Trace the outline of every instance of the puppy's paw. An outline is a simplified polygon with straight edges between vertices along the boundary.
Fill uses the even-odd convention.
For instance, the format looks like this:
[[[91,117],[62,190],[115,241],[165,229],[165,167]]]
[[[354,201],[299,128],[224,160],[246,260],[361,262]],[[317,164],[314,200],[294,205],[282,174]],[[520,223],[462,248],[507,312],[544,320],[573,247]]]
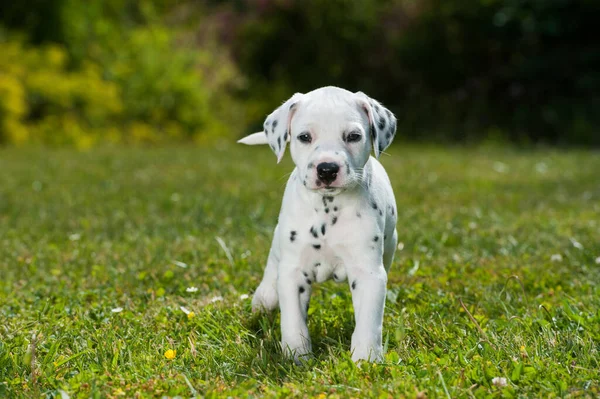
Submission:
[[[381,346],[377,347],[373,347],[365,345],[363,346],[360,345],[353,349],[352,356],[352,360],[355,362],[363,361],[372,362],[383,362],[383,349]]]
[[[275,309],[278,305],[278,295],[277,290],[275,286],[270,284],[261,283],[257,289],[253,296],[252,303],[252,312],[259,312],[264,311],[269,312]]]
[[[292,346],[288,343],[282,342],[281,345],[283,352],[284,356],[288,358],[293,360],[296,365],[301,365],[308,361],[308,360],[312,358],[312,348],[311,344],[309,340],[301,340],[300,342]]]

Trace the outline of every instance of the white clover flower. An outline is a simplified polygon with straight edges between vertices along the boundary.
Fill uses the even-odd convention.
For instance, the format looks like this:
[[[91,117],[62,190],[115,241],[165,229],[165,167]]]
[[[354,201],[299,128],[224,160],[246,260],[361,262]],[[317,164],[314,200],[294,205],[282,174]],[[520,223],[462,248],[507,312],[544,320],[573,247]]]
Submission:
[[[243,294],[241,295],[240,296],[240,300],[245,300],[249,298],[249,295],[247,294]]]
[[[563,259],[561,254],[553,254],[550,259],[553,262],[562,262]]]
[[[111,309],[111,312],[114,313],[119,313],[123,311],[123,308],[121,307],[118,307]]]
[[[210,301],[211,303],[220,302],[218,301],[223,301],[223,297],[221,296],[217,296],[213,297]]]
[[[504,377],[494,377],[492,380],[492,384],[496,386],[501,388],[507,386],[507,379]]]
[[[190,293],[194,293],[198,291],[198,288],[193,286],[191,287],[186,288],[186,292]]]
[[[186,314],[187,315],[191,313],[191,311],[183,306],[180,306],[180,310]]]
[[[571,239],[572,245],[576,248],[581,250],[583,249],[583,245],[579,242],[574,239]]]

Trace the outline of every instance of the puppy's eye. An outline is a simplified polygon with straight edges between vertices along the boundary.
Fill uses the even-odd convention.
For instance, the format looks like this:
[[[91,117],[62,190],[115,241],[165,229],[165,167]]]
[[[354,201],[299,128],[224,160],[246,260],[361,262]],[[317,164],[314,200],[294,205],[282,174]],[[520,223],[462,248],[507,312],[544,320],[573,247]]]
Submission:
[[[299,141],[303,142],[304,143],[309,143],[312,141],[312,137],[311,136],[308,132],[304,132],[297,137]]]
[[[346,142],[350,143],[359,142],[361,139],[361,134],[354,132],[350,132],[346,137]]]

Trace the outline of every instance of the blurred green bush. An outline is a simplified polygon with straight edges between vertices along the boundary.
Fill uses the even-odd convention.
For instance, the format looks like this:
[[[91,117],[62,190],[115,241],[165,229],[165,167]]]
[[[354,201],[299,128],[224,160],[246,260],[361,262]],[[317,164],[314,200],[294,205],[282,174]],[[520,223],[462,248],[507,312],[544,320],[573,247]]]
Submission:
[[[369,93],[389,106],[398,116],[400,134],[408,138],[456,140],[509,139],[520,143],[539,142],[600,145],[600,49],[596,37],[600,2],[593,0],[376,0],[289,0],[237,1],[238,28],[232,44],[241,69],[252,83],[251,102],[300,91],[306,91],[322,85],[332,84]],[[267,107],[254,113],[258,115],[268,111]]]
[[[595,40],[600,4],[597,0],[329,0],[32,0],[25,2],[0,2],[0,45],[7,48],[0,61],[0,105],[1,141],[14,142],[72,143],[86,146],[98,141],[137,142],[160,142],[176,140],[207,140],[224,135],[234,136],[260,128],[264,115],[295,92],[305,92],[324,85],[335,85],[356,91],[361,90],[385,103],[398,117],[399,132],[405,138],[461,141],[474,140],[509,140],[520,143],[542,142],[600,146],[600,47]],[[61,57],[46,69],[43,57]]]
[[[169,29],[156,14],[162,10],[159,2],[144,1],[136,3],[121,0],[80,2],[73,0],[53,1],[63,11],[52,13],[57,23],[49,24],[53,40],[44,40],[44,33],[34,29],[28,41],[16,34],[0,35],[0,142],[13,144],[34,143],[88,147],[100,142],[119,143],[157,143],[174,141],[209,140],[218,136],[239,134],[240,107],[231,94],[235,87],[243,83],[239,73],[224,51],[214,42],[206,40],[200,48],[177,42],[182,37],[176,29]],[[123,20],[129,12],[133,18]],[[58,32],[51,28],[61,26]]]
[[[28,142],[58,144],[72,144],[82,147],[90,146],[98,137],[112,127],[112,121],[122,114],[123,106],[118,85],[103,79],[100,68],[90,63],[83,63],[81,67],[73,71],[67,69],[68,56],[65,49],[55,44],[32,48],[25,47],[20,41],[0,42],[0,141],[19,145]]]

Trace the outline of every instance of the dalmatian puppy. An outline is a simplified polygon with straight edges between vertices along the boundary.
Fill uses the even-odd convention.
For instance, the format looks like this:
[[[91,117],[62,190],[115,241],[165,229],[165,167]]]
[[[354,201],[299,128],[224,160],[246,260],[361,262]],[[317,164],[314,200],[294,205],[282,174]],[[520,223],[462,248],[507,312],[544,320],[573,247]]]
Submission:
[[[311,341],[307,325],[307,316],[312,284],[333,278],[337,282],[347,281],[351,290],[356,323],[351,342],[352,360],[382,361],[382,326],[386,294],[387,272],[393,260],[397,242],[396,222],[397,216],[394,194],[388,177],[382,165],[370,155],[372,148],[376,158],[390,145],[396,132],[396,119],[388,109],[361,92],[353,93],[337,87],[324,87],[305,94],[295,94],[266,118],[263,130],[238,141],[245,144],[269,144],[280,162],[288,142],[295,167],[287,183],[263,278],[253,297],[252,306],[254,311],[270,311],[280,305],[282,345],[283,352],[298,363],[311,353]]]

